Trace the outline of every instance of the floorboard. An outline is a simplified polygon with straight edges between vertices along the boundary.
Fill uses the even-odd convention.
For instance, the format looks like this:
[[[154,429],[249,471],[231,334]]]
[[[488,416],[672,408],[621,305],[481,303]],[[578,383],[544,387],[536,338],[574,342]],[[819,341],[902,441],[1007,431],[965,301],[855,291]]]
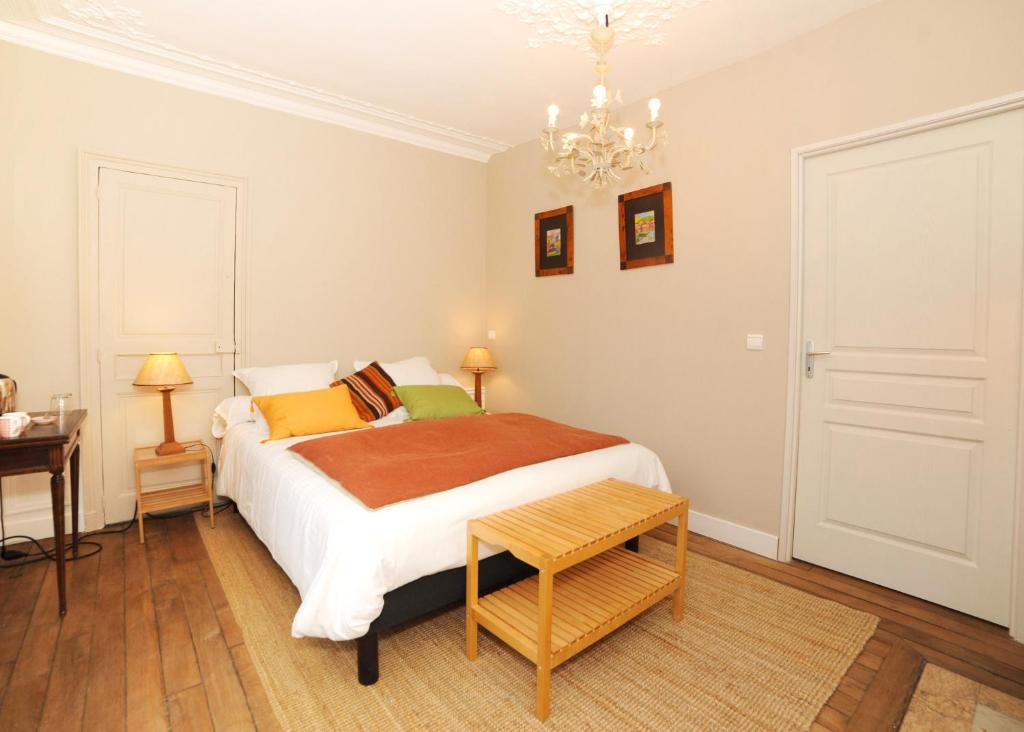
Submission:
[[[171,724],[172,730],[185,730],[191,732],[201,732],[214,729],[208,706],[207,696],[200,684],[189,689],[179,692],[168,699]]]
[[[88,732],[125,730],[126,665],[125,660],[125,589],[124,534],[111,534],[95,538],[103,545],[93,646],[87,673],[88,683],[82,729]]]
[[[242,643],[232,647],[231,652],[233,661],[243,687],[255,725],[260,732],[275,732],[281,728],[274,714],[268,697],[252,661],[247,647]]]
[[[189,624],[204,685],[207,689],[210,712],[214,723],[219,729],[255,729],[242,686],[234,666],[229,649],[206,588],[200,565],[205,549],[194,522],[174,522],[170,528],[170,532],[176,582],[181,591],[186,616]]]
[[[59,620],[53,564],[46,562],[0,572],[0,730],[31,730],[51,727],[111,730],[279,729],[268,698],[191,516],[147,522],[147,544],[139,545],[137,530],[99,536],[101,554],[69,564],[68,616]],[[898,723],[924,660],[1024,699],[1024,647],[1010,639],[1005,629],[805,562],[780,563],[691,533],[689,546],[695,552],[880,617],[879,626],[817,717],[813,732],[890,728]],[[675,528],[659,527],[651,535],[674,544]]]
[[[924,666],[924,658],[906,642],[898,642],[886,655],[883,663],[878,670],[872,683],[868,688],[861,703],[851,710],[846,729],[850,732],[894,732],[898,729]]]
[[[75,612],[66,616],[60,624],[59,634],[41,719],[39,725],[40,730],[53,730],[80,727],[84,713],[86,695],[88,684],[88,669],[96,623],[97,599],[101,564],[104,558],[101,553],[87,560],[67,563],[67,596],[75,598]]]
[[[125,536],[126,591],[125,604],[126,710],[126,727],[130,730],[165,730],[169,728],[160,649],[154,604],[144,546],[137,544],[136,536]]]

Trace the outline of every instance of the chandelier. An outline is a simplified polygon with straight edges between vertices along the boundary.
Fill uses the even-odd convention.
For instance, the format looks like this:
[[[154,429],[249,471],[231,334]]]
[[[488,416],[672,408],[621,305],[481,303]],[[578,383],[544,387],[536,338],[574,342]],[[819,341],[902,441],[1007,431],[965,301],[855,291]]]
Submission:
[[[610,114],[611,99],[606,84],[608,65],[605,59],[614,42],[614,32],[611,26],[609,8],[598,9],[595,25],[590,34],[590,42],[597,55],[597,62],[594,68],[599,81],[593,88],[589,111],[582,114],[579,123],[580,132],[572,131],[561,132],[557,124],[559,109],[554,103],[548,107],[548,124],[543,131],[541,141],[544,149],[553,154],[553,162],[547,169],[557,177],[568,175],[576,176],[598,188],[602,188],[610,182],[620,180],[619,172],[630,170],[636,165],[645,172],[649,172],[644,156],[658,144],[661,122],[659,118],[660,100],[654,97],[649,100],[650,119],[646,124],[650,131],[650,137],[646,144],[635,141],[635,130],[631,127],[619,127],[614,124]],[[621,94],[616,94],[614,101],[621,103]]]

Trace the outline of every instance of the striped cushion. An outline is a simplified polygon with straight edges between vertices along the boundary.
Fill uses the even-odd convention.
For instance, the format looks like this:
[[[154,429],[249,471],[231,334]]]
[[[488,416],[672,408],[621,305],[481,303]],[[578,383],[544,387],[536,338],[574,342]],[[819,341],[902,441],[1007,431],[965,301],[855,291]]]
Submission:
[[[396,384],[375,360],[361,370],[343,379],[333,382],[330,386],[334,387],[344,384],[348,387],[355,407],[361,419],[371,421],[382,418],[400,406],[401,402],[391,391]]]

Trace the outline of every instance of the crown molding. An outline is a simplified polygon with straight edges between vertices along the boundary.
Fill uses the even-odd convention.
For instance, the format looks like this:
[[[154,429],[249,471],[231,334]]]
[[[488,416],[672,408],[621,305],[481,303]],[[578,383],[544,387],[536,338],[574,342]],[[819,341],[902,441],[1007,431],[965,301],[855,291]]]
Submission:
[[[0,4],[0,40],[113,70],[243,102],[482,162],[511,147],[504,143],[347,97],[186,52],[159,42],[144,33],[118,33],[48,14],[43,2],[14,1]]]

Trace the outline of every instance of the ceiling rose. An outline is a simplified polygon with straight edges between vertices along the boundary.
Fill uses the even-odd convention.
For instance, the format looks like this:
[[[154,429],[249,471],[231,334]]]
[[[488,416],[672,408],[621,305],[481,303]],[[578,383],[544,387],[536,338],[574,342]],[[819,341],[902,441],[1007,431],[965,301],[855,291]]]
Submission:
[[[104,2],[97,0],[65,0],[60,4],[71,18],[97,29],[114,32],[136,39],[148,39],[153,37],[146,28],[142,12],[136,9],[127,7],[117,0],[108,0]]]
[[[533,32],[528,41],[528,47],[537,48],[546,45],[566,45],[585,52],[593,57],[599,55],[592,45],[591,34],[598,8],[609,16],[610,23],[614,26],[616,39],[619,43],[640,42],[649,45],[660,45],[664,39],[664,33],[659,30],[663,23],[672,19],[676,11],[693,8],[708,1],[702,0],[501,0],[496,8],[533,27]]]

